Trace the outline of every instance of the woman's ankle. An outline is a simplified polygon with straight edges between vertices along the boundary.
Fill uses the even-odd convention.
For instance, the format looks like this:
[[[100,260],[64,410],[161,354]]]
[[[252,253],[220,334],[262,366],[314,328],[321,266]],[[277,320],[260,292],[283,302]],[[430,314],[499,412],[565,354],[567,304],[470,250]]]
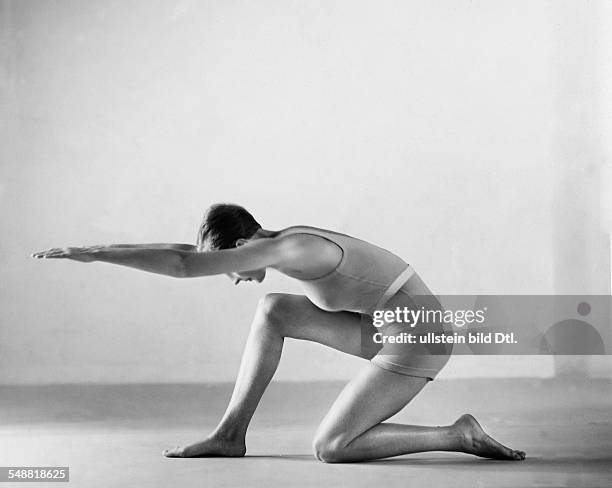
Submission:
[[[234,444],[245,444],[246,431],[242,429],[238,429],[234,426],[218,426],[213,432],[210,436],[218,440]]]

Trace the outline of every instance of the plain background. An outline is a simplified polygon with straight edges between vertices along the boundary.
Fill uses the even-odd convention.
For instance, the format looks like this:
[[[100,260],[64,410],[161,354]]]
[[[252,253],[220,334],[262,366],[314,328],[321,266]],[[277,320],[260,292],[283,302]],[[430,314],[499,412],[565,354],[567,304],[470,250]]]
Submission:
[[[257,298],[270,291],[300,292],[296,284],[272,272],[264,284],[235,287],[224,277],[179,280],[101,264],[30,260],[29,253],[55,246],[131,242],[194,242],[202,212],[212,202],[225,201],[244,204],[267,229],[303,224],[329,228],[368,240],[403,256],[438,294],[610,293],[610,119],[611,107],[610,3],[593,1],[254,1],[37,1],[1,0],[0,289],[0,383],[231,381],[235,376]],[[361,361],[309,344],[289,343],[277,377],[292,380],[351,378]],[[548,357],[454,358],[441,377],[506,376],[550,376],[561,366]],[[595,375],[606,374],[606,362],[577,361],[567,363]]]

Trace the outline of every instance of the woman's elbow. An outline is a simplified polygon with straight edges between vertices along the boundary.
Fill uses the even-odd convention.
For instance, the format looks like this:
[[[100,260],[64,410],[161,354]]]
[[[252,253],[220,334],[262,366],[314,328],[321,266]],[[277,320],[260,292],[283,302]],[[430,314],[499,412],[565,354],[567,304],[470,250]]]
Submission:
[[[217,273],[210,272],[209,266],[202,262],[202,255],[197,256],[198,253],[185,253],[185,255],[181,255],[176,265],[176,277],[185,278],[192,278],[196,277],[209,276]]]
[[[173,267],[172,276],[178,278],[192,278],[202,276],[197,270],[193,264],[193,261],[186,257],[182,256]]]
[[[167,270],[166,274],[171,277],[176,278],[184,278],[191,277],[188,264],[185,261],[184,257],[179,256],[178,259],[174,260],[171,264]]]

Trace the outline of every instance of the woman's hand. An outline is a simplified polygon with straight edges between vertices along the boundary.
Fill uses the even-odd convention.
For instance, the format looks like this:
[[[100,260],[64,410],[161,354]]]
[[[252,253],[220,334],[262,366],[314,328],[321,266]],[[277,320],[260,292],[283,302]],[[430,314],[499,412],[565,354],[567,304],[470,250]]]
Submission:
[[[88,246],[86,247],[76,247],[54,248],[39,252],[33,253],[30,257],[38,259],[69,259],[81,262],[92,262],[96,260],[95,253],[106,246]]]

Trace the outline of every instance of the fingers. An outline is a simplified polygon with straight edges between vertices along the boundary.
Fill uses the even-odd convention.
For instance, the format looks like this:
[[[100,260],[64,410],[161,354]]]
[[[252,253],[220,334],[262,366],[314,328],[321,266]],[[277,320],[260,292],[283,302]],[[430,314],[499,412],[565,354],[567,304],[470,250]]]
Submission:
[[[31,257],[37,259],[70,259],[83,262],[88,262],[93,261],[93,254],[94,252],[101,249],[105,246],[89,246],[87,247],[76,247],[54,248],[38,252],[31,254]]]
[[[46,254],[51,252],[54,249],[50,249],[45,251],[36,252],[32,254],[31,255],[32,258],[36,258],[40,259],[45,257]]]
[[[37,252],[32,254],[31,257],[37,259],[51,259],[66,258],[69,256],[69,252],[67,248],[54,248],[43,251]]]

